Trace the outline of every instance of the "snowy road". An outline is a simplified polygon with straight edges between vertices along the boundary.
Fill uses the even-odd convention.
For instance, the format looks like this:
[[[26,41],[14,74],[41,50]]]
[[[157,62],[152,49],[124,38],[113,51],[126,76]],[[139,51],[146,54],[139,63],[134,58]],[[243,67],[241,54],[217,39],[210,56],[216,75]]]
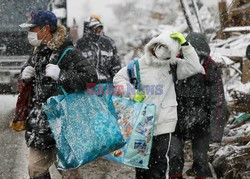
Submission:
[[[24,132],[16,132],[9,128],[9,126],[15,107],[17,96],[11,95],[0,95],[0,151],[0,179],[28,179],[27,164],[27,159],[28,149],[26,146],[24,138]],[[61,178],[55,168],[52,168],[52,178],[57,179]]]
[[[0,131],[1,129],[0,138],[0,151],[1,155],[0,170],[0,178],[13,179],[19,179],[27,178],[27,163],[25,159],[27,151],[27,149],[25,145],[23,136],[23,132],[19,133],[17,133],[13,131],[9,128],[9,124],[11,120],[11,116],[12,116],[16,100],[16,96],[10,95],[1,95],[0,98]]]

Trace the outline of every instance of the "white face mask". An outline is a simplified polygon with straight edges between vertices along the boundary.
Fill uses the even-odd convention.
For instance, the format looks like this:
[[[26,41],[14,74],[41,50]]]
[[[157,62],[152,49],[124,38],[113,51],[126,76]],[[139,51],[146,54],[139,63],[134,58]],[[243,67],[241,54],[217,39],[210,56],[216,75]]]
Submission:
[[[45,37],[45,36],[40,40],[39,41],[37,37],[38,33],[39,32],[28,32],[28,40],[31,45],[35,47],[41,46],[40,45],[42,41]],[[40,32],[43,28],[39,31]]]
[[[102,30],[99,35],[102,36],[104,35],[104,32]]]
[[[171,54],[170,50],[166,47],[162,46],[157,46],[155,49],[155,55],[156,55],[158,59],[167,60],[169,60],[171,58]]]

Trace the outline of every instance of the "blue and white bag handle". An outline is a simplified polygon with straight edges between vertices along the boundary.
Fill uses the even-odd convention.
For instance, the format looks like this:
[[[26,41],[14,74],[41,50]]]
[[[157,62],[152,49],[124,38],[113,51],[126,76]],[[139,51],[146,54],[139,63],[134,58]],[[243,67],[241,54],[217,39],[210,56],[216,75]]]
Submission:
[[[127,71],[130,82],[135,88],[136,89],[141,90],[141,85],[140,70],[139,65],[138,58],[135,58],[128,64]],[[136,74],[135,72],[136,69]]]
[[[67,53],[67,52],[72,50],[75,48],[69,47],[67,48],[66,48],[62,54],[57,62],[57,65],[59,65],[61,61]]]
[[[67,47],[69,48],[66,48],[60,57],[56,64],[59,65],[60,63],[67,53],[69,51],[73,50],[73,48],[71,47]],[[67,94],[64,88],[60,85],[58,85],[58,88],[64,93],[65,97]]]

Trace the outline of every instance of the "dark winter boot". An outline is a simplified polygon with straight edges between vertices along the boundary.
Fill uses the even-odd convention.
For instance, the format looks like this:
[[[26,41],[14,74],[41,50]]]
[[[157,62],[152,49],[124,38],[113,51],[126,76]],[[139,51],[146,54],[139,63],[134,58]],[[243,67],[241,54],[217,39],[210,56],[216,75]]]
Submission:
[[[42,176],[36,177],[30,177],[30,179],[51,179],[50,173],[48,173]]]
[[[170,179],[183,179],[183,178],[182,174],[174,174],[170,176]]]

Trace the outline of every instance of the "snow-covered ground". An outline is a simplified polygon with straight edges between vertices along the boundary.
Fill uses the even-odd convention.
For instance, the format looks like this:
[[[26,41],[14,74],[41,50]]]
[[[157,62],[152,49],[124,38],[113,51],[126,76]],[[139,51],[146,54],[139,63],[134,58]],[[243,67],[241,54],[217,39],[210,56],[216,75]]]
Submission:
[[[24,139],[23,132],[19,133],[16,133],[9,128],[9,123],[10,125],[12,115],[14,110],[17,97],[16,95],[0,95],[0,131],[1,129],[0,136],[0,160],[5,162],[0,162],[0,178],[18,178],[22,179],[27,178],[27,162],[25,159],[27,151],[24,141]]]
[[[9,126],[14,111],[17,98],[17,95],[0,95],[0,152],[0,179],[28,179],[28,173],[27,169],[28,163],[27,158],[28,160],[28,149],[25,143],[24,136],[24,132],[16,132],[9,128]],[[55,167],[52,167],[51,170],[52,175],[52,179],[59,179],[61,178]]]
[[[17,95],[0,95],[0,119],[5,118],[3,117],[8,117],[8,116],[13,109],[15,108],[15,104],[17,99]]]

